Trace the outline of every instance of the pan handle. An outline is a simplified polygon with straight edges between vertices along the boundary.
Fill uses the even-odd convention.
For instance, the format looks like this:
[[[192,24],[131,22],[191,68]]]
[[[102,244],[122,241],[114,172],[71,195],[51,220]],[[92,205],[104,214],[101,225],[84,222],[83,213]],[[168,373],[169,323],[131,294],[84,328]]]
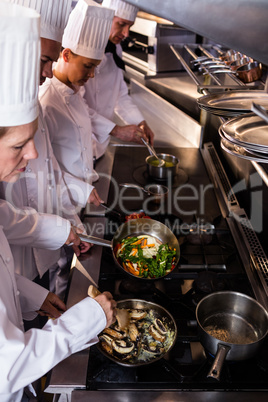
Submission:
[[[77,233],[79,237],[81,240],[82,241],[98,245],[112,248],[112,243],[111,241],[96,237],[88,235],[80,234]]]
[[[220,379],[220,375],[223,364],[228,353],[231,348],[230,346],[218,343],[218,347],[216,356],[212,366],[207,376],[209,378],[213,378],[219,381]]]

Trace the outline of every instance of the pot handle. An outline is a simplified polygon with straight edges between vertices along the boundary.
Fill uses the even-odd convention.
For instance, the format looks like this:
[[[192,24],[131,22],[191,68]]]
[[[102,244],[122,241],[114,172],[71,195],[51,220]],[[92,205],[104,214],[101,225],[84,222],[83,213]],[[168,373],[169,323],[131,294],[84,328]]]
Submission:
[[[216,356],[212,366],[207,376],[209,378],[213,378],[219,381],[220,379],[220,375],[223,364],[225,360],[226,356],[231,348],[230,346],[218,343],[218,347]]]
[[[111,241],[96,237],[88,235],[80,234],[77,233],[77,234],[81,240],[82,241],[98,245],[112,248],[112,243]]]

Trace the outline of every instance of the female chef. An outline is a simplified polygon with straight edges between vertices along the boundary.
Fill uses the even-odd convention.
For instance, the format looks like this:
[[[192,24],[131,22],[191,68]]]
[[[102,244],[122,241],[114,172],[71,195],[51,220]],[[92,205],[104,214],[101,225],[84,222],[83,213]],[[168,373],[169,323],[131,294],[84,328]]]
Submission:
[[[12,255],[3,231],[4,227],[0,226],[0,364],[1,368],[0,397],[1,402],[18,402],[22,400],[28,400],[27,395],[32,389],[29,384],[48,372],[53,366],[73,353],[86,348],[97,341],[97,334],[114,321],[114,310],[116,303],[110,294],[105,292],[93,300],[88,297],[72,307],[55,320],[49,320],[42,330],[31,329],[24,334],[22,318],[32,316],[40,309],[48,311],[53,303],[56,308],[65,308],[63,303],[57,298],[48,300],[49,292],[26,278],[15,275]],[[34,11],[0,0],[0,50],[2,58],[0,81],[0,148],[2,156],[0,162],[0,181],[15,181],[25,169],[29,160],[38,157],[33,140],[37,126],[38,108],[37,95],[38,91],[39,57],[39,15]],[[21,79],[14,89],[14,68]],[[21,62],[27,58],[27,63]]]
[[[17,182],[11,184],[1,183],[0,188],[0,197],[10,202],[14,207],[21,208],[30,207],[42,214],[44,223],[42,229],[43,235],[47,234],[47,242],[39,247],[35,241],[29,244],[25,236],[14,237],[18,231],[18,226],[13,219],[13,231],[10,223],[10,231],[4,230],[10,244],[15,264],[16,272],[47,287],[63,299],[68,279],[69,269],[73,251],[71,247],[62,247],[67,239],[66,227],[70,228],[70,222],[77,227],[83,227],[77,213],[80,208],[85,206],[87,200],[100,203],[95,197],[95,189],[81,180],[68,176],[64,178],[71,184],[67,188],[60,168],[53,153],[46,124],[42,116],[41,106],[39,105],[39,114],[38,129],[35,135],[35,143],[38,153],[38,158],[31,160]],[[58,59],[61,47],[62,35],[71,10],[71,0],[7,0],[11,3],[14,3],[40,11],[41,19],[41,41],[40,86],[46,77],[52,77],[52,63]],[[86,252],[89,248],[89,244],[82,243],[82,247],[74,249],[77,253]],[[5,207],[5,216],[7,210],[11,214],[10,205],[1,201],[1,210]],[[80,206],[76,209],[72,202]],[[66,219],[58,218],[60,216]]]
[[[43,114],[48,127],[54,153],[63,171],[67,172],[91,184],[99,178],[93,168],[92,136],[91,127],[91,117],[95,112],[89,109],[83,97],[83,86],[89,78],[94,76],[94,69],[101,62],[108,39],[114,14],[113,10],[102,7],[90,0],[79,0],[71,14],[64,32],[62,44],[64,48],[53,71],[54,77],[43,84],[40,90],[40,100],[43,110]]]

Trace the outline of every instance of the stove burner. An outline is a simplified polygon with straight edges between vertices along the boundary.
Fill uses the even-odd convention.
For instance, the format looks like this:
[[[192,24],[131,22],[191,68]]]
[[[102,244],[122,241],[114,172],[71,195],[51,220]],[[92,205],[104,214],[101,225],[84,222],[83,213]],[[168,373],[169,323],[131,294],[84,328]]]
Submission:
[[[187,239],[189,242],[189,243],[197,245],[207,245],[211,243],[213,238],[213,236],[209,234],[204,234],[192,233],[188,235],[187,234]]]
[[[193,286],[196,292],[201,292],[207,294],[213,293],[213,292],[226,290],[226,284],[224,280],[225,279],[220,278],[217,273],[209,271],[203,271],[198,274],[198,275],[194,282],[193,281]]]
[[[153,284],[149,282],[132,279],[128,280],[129,279],[125,279],[120,282],[119,289],[120,293],[125,294],[146,294],[151,293],[154,289],[154,284]]]
[[[138,184],[143,185],[147,183],[153,184],[154,183],[159,183],[163,184],[167,183],[167,180],[163,179],[157,179],[150,176],[149,175],[147,171],[146,165],[142,165],[135,169],[133,173],[133,178]],[[179,186],[188,182],[188,176],[184,170],[180,168],[178,168],[178,173],[174,177],[172,181],[172,188],[175,188]]]

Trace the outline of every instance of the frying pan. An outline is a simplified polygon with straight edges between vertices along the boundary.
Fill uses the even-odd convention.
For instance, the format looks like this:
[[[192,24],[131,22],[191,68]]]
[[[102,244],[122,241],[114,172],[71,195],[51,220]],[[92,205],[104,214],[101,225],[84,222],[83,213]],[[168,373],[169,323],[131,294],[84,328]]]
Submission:
[[[242,293],[227,291],[210,294],[202,299],[198,304],[196,310],[196,315],[200,337],[200,342],[207,351],[216,357],[208,375],[210,377],[219,380],[222,366],[225,360],[235,361],[248,359],[253,357],[258,351],[268,332],[268,314],[261,304],[252,298]]]
[[[128,299],[126,300],[122,300],[117,302],[117,309],[135,309],[147,311],[152,310],[154,318],[159,318],[162,322],[166,323],[166,326],[170,329],[168,337],[168,342],[165,343],[164,349],[161,353],[149,355],[146,356],[146,360],[142,359],[138,357],[134,361],[130,362],[126,360],[122,359],[117,355],[115,356],[111,355],[104,350],[99,343],[97,345],[98,349],[107,357],[120,365],[125,366],[132,367],[136,367],[149,364],[155,362],[163,357],[167,352],[171,350],[175,343],[177,335],[177,328],[175,320],[172,316],[166,309],[159,305],[154,303],[138,299]]]
[[[114,260],[117,266],[129,275],[130,275],[136,279],[147,280],[155,280],[154,278],[146,278],[138,277],[131,273],[126,271],[123,267],[118,261],[114,252],[116,245],[122,242],[122,240],[129,236],[149,235],[153,237],[158,239],[162,243],[166,243],[172,248],[176,250],[175,261],[175,267],[179,261],[180,253],[180,248],[179,243],[176,237],[170,229],[165,225],[158,221],[151,219],[141,218],[137,219],[130,220],[126,222],[119,226],[114,235],[112,241],[107,240],[88,235],[78,234],[81,240],[84,241],[103,246],[110,247],[112,250]],[[168,273],[162,276],[163,277],[169,274]]]

